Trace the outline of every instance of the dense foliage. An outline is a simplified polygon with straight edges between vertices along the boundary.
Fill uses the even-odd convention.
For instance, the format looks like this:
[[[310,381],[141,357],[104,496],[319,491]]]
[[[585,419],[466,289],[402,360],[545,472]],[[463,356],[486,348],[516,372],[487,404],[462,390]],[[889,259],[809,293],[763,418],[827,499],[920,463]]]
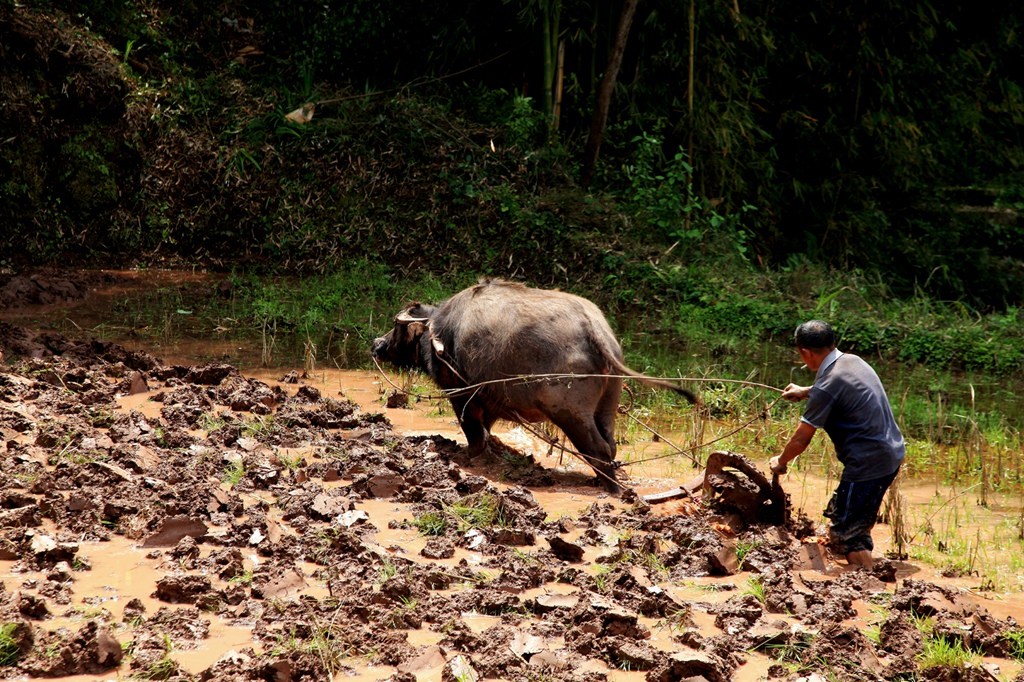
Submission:
[[[596,182],[585,194],[576,184],[582,146],[620,5],[596,0],[488,0],[484,2],[231,0],[213,6],[193,0],[0,0],[0,259],[12,264],[75,257],[93,262],[149,262],[168,257],[293,270],[326,270],[352,256],[369,256],[398,267],[481,271],[548,284],[590,286],[650,279],[649,263],[725,262],[725,267],[792,268],[808,263],[875,273],[898,295],[922,291],[984,307],[1020,304],[1024,290],[1024,226],[1021,221],[1024,108],[1022,97],[1024,5],[978,10],[949,0],[848,3],[642,1],[638,6],[612,107]],[[549,59],[543,35],[564,38],[561,108],[553,119]],[[311,121],[300,125],[284,117],[306,101],[320,102]]]

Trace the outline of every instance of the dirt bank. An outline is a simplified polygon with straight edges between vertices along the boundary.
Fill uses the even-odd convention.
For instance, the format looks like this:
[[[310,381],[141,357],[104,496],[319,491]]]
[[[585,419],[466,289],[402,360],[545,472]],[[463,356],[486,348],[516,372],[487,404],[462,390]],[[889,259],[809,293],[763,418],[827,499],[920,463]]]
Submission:
[[[1016,673],[1024,634],[1012,616],[994,616],[987,601],[947,585],[901,577],[887,560],[871,572],[841,572],[808,541],[816,530],[806,518],[781,528],[741,519],[727,503],[707,508],[695,500],[652,507],[638,499],[611,499],[579,475],[539,466],[531,455],[495,442],[490,460],[468,461],[463,448],[449,437],[397,432],[384,412],[365,411],[339,394],[290,375],[261,382],[226,364],[168,365],[146,353],[99,341],[81,341],[0,323],[0,577],[0,673],[4,678],[126,675],[173,680],[320,680],[343,673],[368,680],[573,680],[629,679],[662,682],[770,678],[983,680]],[[985,656],[969,665],[926,666],[939,643]],[[555,505],[560,498],[572,498],[575,512]]]
[[[32,306],[64,304],[88,298],[92,289],[122,280],[119,275],[112,273],[81,271],[69,271],[46,268],[17,274],[5,274],[0,271],[0,311]]]

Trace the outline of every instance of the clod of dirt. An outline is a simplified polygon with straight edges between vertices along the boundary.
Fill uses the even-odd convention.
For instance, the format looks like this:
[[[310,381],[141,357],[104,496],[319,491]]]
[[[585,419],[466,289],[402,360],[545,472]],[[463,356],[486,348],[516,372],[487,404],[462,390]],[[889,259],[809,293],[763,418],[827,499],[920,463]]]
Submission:
[[[768,650],[790,644],[795,637],[788,622],[781,620],[766,620],[762,618],[756,622],[746,633],[746,640],[745,650]]]
[[[127,395],[135,395],[149,392],[150,389],[143,373],[139,372],[133,372],[130,377],[123,381],[119,388],[121,393]]]
[[[398,672],[402,674],[409,674],[414,675],[418,672],[422,672],[446,664],[447,660],[444,650],[438,646],[430,646],[425,648],[422,652],[398,666]]]
[[[568,542],[558,536],[554,536],[547,539],[552,552],[559,560],[566,561],[572,563],[578,563],[582,561],[584,554],[584,549],[576,544]]]
[[[954,588],[947,588],[914,579],[905,579],[894,594],[891,605],[892,609],[909,610],[919,615],[930,616],[945,613],[962,617],[967,617],[984,611],[973,598]]]
[[[832,668],[843,668],[852,678],[867,679],[881,677],[884,669],[875,652],[875,648],[869,639],[856,627],[845,626],[828,632],[827,636],[820,636],[814,639],[803,656],[805,660],[822,662]]]
[[[578,605],[580,598],[578,594],[545,594],[537,597],[534,602],[533,610],[539,615],[544,615],[552,612],[558,609],[572,610]]]
[[[987,664],[983,664],[979,666],[969,665],[941,665],[930,667],[920,672],[921,678],[937,682],[996,682],[1003,678],[998,674],[998,670]],[[1017,680],[1024,678],[1024,674],[1018,676]]]
[[[38,631],[32,649],[24,660],[19,662],[19,667],[31,676],[52,677],[82,674],[97,674],[113,668],[120,664],[123,654],[120,644],[107,628],[91,620],[73,635],[64,630],[53,632]]]
[[[613,639],[607,649],[607,654],[613,663],[621,668],[629,670],[651,670],[662,659],[664,655],[645,642],[637,642],[620,639]]]
[[[753,463],[743,455],[726,451],[716,451],[709,454],[703,480],[703,503],[715,510],[725,513],[735,512],[744,523],[759,521],[777,525],[785,524],[788,519],[789,500],[779,486],[773,486]]]
[[[406,486],[406,481],[404,477],[398,474],[392,473],[384,473],[370,477],[365,483],[365,489],[369,496],[377,498],[389,498],[393,497],[404,490]]]
[[[156,590],[152,597],[169,603],[186,604],[193,603],[197,597],[207,593],[212,587],[210,579],[206,576],[196,575],[183,575],[181,576],[167,576],[158,580],[156,584]]]
[[[455,553],[455,545],[448,538],[430,537],[425,546],[420,552],[423,557],[430,559],[447,559],[453,557]]]
[[[479,682],[480,676],[466,657],[461,655],[454,657],[445,664],[442,670],[442,682]]]
[[[513,546],[531,546],[536,544],[536,534],[531,530],[516,528],[499,528],[494,531],[493,536],[494,542],[500,545]]]
[[[712,574],[717,575],[735,575],[739,570],[739,560],[736,551],[736,545],[735,541],[727,541],[723,548],[716,552],[712,553],[708,556]]]
[[[70,566],[67,562],[58,562],[51,570],[46,573],[47,580],[62,583],[67,583],[74,580],[74,575]]]
[[[158,547],[172,547],[176,545],[185,537],[201,538],[206,535],[208,529],[205,523],[191,518],[185,514],[173,517],[165,518],[157,531],[148,536],[142,546],[147,548]]]
[[[307,585],[304,575],[299,570],[292,568],[270,576],[265,577],[261,576],[253,581],[252,592],[254,598],[272,599],[282,597],[300,590]]]
[[[16,594],[14,596],[14,600],[20,613],[27,618],[37,620],[41,620],[47,618],[51,615],[47,606],[45,599],[33,594],[26,593]]]
[[[911,620],[908,612],[897,610],[890,610],[889,615],[879,628],[879,642],[882,649],[892,654],[903,654],[913,657],[922,650],[924,638],[920,630]]]
[[[727,682],[731,679],[732,667],[715,655],[703,652],[691,651],[681,651],[671,655],[664,664],[648,672],[646,676],[647,682],[681,682],[695,678],[703,678],[708,682]]]
[[[746,631],[763,616],[764,612],[763,604],[753,595],[745,594],[730,598],[725,603],[714,606],[710,611],[716,614],[715,625],[727,634],[732,635]]]
[[[28,541],[28,553],[32,564],[40,568],[50,568],[61,562],[72,563],[79,549],[79,544],[72,542],[59,542],[49,535],[30,530],[24,532],[24,538]]]
[[[43,664],[32,651],[69,651],[96,666],[113,661],[110,642],[90,648],[89,635],[47,634],[25,618],[82,617],[81,608],[56,608],[72,602],[75,572],[87,563],[75,543],[120,536],[162,548],[147,555],[165,576],[156,582],[154,597],[187,608],[162,608],[149,619],[138,598],[124,605],[123,621],[131,625],[134,674],[194,680],[167,652],[198,647],[209,631],[210,618],[252,629],[255,642],[295,641],[295,648],[257,656],[250,648],[227,655],[198,676],[205,680],[324,679],[337,674],[312,647],[325,636],[356,656],[375,655],[374,663],[402,667],[393,682],[415,682],[415,672],[443,667],[446,682],[493,677],[520,681],[543,677],[554,682],[597,682],[603,677],[585,662],[645,671],[649,682],[728,680],[749,650],[784,647],[807,669],[826,659],[847,680],[920,676],[953,679],[948,669],[922,675],[915,658],[923,642],[909,614],[932,614],[935,635],[992,656],[1009,656],[1007,632],[1020,630],[1014,619],[997,620],[960,592],[909,579],[898,587],[880,634],[881,670],[874,645],[848,626],[855,600],[877,601],[888,573],[859,571],[834,577],[795,576],[800,534],[814,529],[802,520],[776,528],[723,507],[715,516],[688,502],[662,515],[637,498],[631,507],[597,501],[577,518],[551,520],[529,490],[465,471],[466,449],[440,436],[402,438],[381,416],[362,414],[355,405],[302,385],[294,396],[242,376],[228,364],[167,368],[156,359],[101,342],[82,343],[57,335],[37,335],[0,325],[0,346],[39,354],[0,368],[0,475],[0,558],[18,561],[17,569],[44,572],[20,582],[16,592],[0,591],[0,621],[14,623],[21,653],[13,675],[52,669],[54,675],[86,672],[58,661]],[[379,545],[371,496],[405,504],[418,523],[431,512],[444,522],[417,557],[391,540]],[[684,600],[662,584],[695,576],[744,573],[758,576],[764,603],[749,593],[711,604]],[[161,403],[159,414],[112,410],[115,393],[129,393],[140,378]],[[671,623],[679,650],[670,654],[653,647],[641,616]],[[505,480],[531,480],[551,476],[529,459],[507,448],[500,451],[519,471]],[[332,596],[289,598],[310,583],[303,562],[311,562]],[[438,646],[415,648],[405,630],[425,627],[444,635]],[[468,612],[500,617],[501,624],[476,634],[462,617]],[[697,611],[712,614],[721,634],[701,633],[694,618]],[[455,507],[482,512],[488,520],[451,523]],[[587,549],[605,569],[598,576],[580,568]],[[458,566],[446,561],[458,553],[472,555]],[[102,606],[95,624],[115,620]],[[556,581],[575,590],[569,595],[548,586]],[[548,547],[522,552],[540,537]],[[409,529],[409,522],[395,520],[390,528]],[[785,612],[795,624],[768,615]],[[274,413],[273,419],[238,412]],[[746,546],[741,565],[735,548]],[[209,423],[224,424],[202,435]]]
[[[222,383],[226,378],[231,377],[244,381],[236,367],[230,365],[218,363],[208,363],[201,366],[190,367],[182,379],[187,383],[211,386],[216,386]]]

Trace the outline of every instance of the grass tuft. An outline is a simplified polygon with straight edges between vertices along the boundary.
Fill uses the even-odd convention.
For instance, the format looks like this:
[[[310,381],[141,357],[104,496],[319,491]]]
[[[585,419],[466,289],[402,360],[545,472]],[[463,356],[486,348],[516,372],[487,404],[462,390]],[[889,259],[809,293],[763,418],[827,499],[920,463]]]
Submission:
[[[17,623],[12,623],[8,622],[0,626],[0,666],[7,666],[15,664],[20,654],[20,650],[17,642],[14,637],[18,627]]]
[[[921,670],[938,667],[961,669],[971,665],[977,665],[980,661],[980,657],[975,653],[965,648],[959,640],[952,642],[940,637],[932,637],[925,640],[922,652],[916,657]]]

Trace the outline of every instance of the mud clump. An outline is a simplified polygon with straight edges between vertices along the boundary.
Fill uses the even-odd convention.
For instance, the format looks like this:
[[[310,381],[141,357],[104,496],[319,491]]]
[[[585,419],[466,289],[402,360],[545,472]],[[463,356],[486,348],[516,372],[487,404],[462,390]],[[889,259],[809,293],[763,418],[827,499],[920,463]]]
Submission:
[[[93,621],[86,624],[76,633],[36,631],[31,649],[19,663],[19,668],[29,675],[37,677],[52,677],[83,674],[96,674],[115,668],[121,663],[123,656],[121,645],[108,629]]]

